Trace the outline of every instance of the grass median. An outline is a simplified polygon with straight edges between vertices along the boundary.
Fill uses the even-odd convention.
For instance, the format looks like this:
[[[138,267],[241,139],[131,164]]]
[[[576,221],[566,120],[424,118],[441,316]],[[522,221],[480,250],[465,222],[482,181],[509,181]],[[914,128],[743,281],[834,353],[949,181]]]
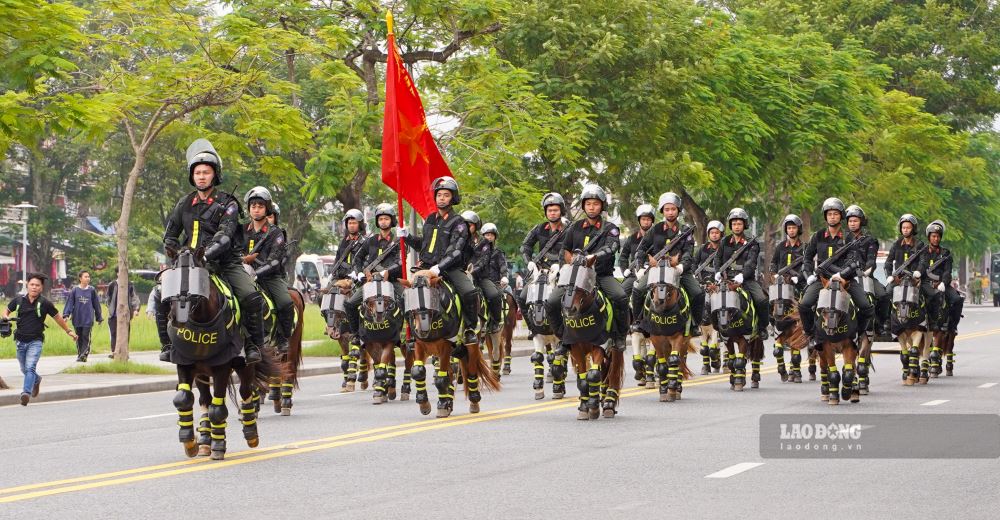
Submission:
[[[63,374],[131,374],[154,375],[166,375],[175,374],[177,370],[164,366],[158,366],[146,363],[110,361],[102,361],[94,363],[81,364],[70,367],[62,371]]]
[[[318,304],[306,305],[303,337],[304,341],[320,340],[321,343],[306,347],[305,356],[340,356],[340,348],[338,344],[325,335],[325,324],[320,314]],[[159,350],[160,346],[155,321],[147,315],[145,306],[143,306],[138,316],[132,321],[130,336],[130,351],[146,351]],[[77,355],[75,343],[70,337],[61,331],[52,319],[48,319],[43,351],[44,356],[69,355]],[[107,321],[93,326],[91,338],[91,356],[110,353],[110,335]],[[16,357],[16,348],[12,337],[0,339],[0,359],[11,359]],[[58,303],[57,308],[61,311],[63,305]],[[108,315],[105,307],[104,316]]]

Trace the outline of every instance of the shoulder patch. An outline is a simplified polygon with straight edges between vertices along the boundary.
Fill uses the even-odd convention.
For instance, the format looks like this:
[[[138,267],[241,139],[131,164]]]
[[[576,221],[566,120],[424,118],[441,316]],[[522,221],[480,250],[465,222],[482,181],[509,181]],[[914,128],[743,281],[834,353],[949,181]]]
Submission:
[[[237,205],[234,203],[230,203],[227,207],[225,212],[226,216],[230,216],[236,213],[237,209]]]
[[[609,230],[609,234],[614,237],[618,237],[620,233],[618,228],[617,227],[613,227]]]
[[[280,245],[284,243],[284,237],[280,234],[275,237],[275,241],[276,245]]]

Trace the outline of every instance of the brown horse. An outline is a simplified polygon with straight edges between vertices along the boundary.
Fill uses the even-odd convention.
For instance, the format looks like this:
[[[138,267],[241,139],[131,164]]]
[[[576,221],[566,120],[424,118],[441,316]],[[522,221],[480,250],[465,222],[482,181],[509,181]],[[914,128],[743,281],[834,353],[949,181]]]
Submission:
[[[671,257],[668,265],[661,269],[654,257],[649,255],[649,306],[646,310],[645,318],[647,322],[646,329],[651,332],[650,340],[655,350],[656,366],[660,381],[659,390],[660,402],[672,402],[681,398],[683,380],[691,378],[692,373],[687,365],[687,356],[689,352],[697,352],[688,337],[688,323],[692,319],[690,307],[679,285],[679,276],[675,269],[680,256]]]
[[[926,314],[926,305],[921,296],[919,281],[906,273],[900,277],[899,284],[893,288],[892,300],[893,312],[891,316],[891,324],[892,332],[897,335],[900,346],[900,358],[902,366],[903,386],[911,386],[917,383],[927,384],[926,366],[929,358],[929,347],[932,338],[924,325]],[[925,372],[921,373],[921,364],[923,364]]]
[[[778,276],[772,274],[772,282],[769,288],[769,296],[773,323],[778,333],[775,339],[773,354],[777,362],[778,372],[782,382],[802,383],[801,363],[802,359],[801,351],[808,345],[808,339],[804,332],[796,303],[798,299],[794,293],[795,286],[791,279],[792,275],[786,272]],[[786,368],[784,353],[786,348],[791,351],[790,370]]]
[[[161,274],[163,300],[169,302],[168,327],[174,343],[173,360],[177,364],[178,386],[173,402],[178,412],[179,438],[188,457],[210,454],[213,460],[223,460],[226,450],[226,420],[229,414],[224,400],[228,389],[239,406],[244,437],[249,447],[258,447],[259,439],[256,422],[260,396],[264,393],[270,378],[281,374],[269,347],[265,346],[261,362],[248,366],[241,354],[243,339],[241,330],[235,318],[235,301],[228,289],[210,277],[203,261],[203,247],[195,251],[185,247],[178,251],[168,248],[166,252],[173,261],[173,267]],[[202,415],[199,427],[200,439],[195,440],[192,384],[199,388]],[[234,371],[239,377],[239,400],[231,386],[230,377]]]
[[[291,414],[293,390],[298,388],[298,377],[297,373],[302,363],[302,339],[304,323],[305,298],[299,290],[292,288],[287,288],[296,315],[295,326],[288,338],[288,348],[284,353],[274,349],[275,361],[279,366],[283,375],[272,377],[269,381],[269,390],[268,399],[273,402],[274,412],[286,417]],[[276,317],[271,309],[267,308],[262,315],[265,321],[265,330],[271,329],[269,341],[273,347],[275,339],[276,327],[280,326],[277,322]]]
[[[458,358],[461,372],[465,379],[464,389],[467,398],[470,402],[469,413],[478,413],[480,409],[480,385],[491,391],[499,390],[501,386],[497,377],[484,357],[478,344],[467,345],[454,343],[451,339],[459,335],[461,319],[458,296],[442,278],[427,269],[415,272],[412,280],[400,280],[401,284],[408,289],[406,297],[406,315],[415,338],[412,375],[417,391],[416,400],[422,414],[427,415],[431,410],[426,387],[426,360],[432,356],[441,361],[433,381],[438,391],[437,418],[449,417],[454,407],[454,366],[448,360]]]
[[[327,321],[326,332],[328,336],[338,342],[341,348],[341,366],[344,377],[341,392],[346,393],[355,391],[357,382],[361,380],[361,390],[367,389],[367,354],[351,347],[352,336],[346,329],[347,317],[344,308],[344,303],[352,296],[355,287],[351,280],[346,278],[333,282],[321,301],[321,311]]]
[[[723,280],[725,286],[713,283],[706,284],[706,296],[710,303],[713,327],[724,341],[727,351],[726,367],[730,374],[731,390],[742,392],[746,384],[746,366],[749,360],[752,367],[751,388],[759,388],[761,363],[764,355],[763,335],[762,328],[767,325],[757,323],[750,297],[738,284],[730,280]]]
[[[847,287],[848,281],[832,282],[825,277],[821,279],[823,285],[818,301],[823,303],[816,309],[820,319],[817,325],[817,338],[821,344],[818,355],[821,375],[821,399],[831,405],[838,405],[841,399],[856,403],[860,401],[860,386],[857,375],[859,352],[866,348],[870,350],[870,341],[864,331],[858,331],[858,323]],[[836,354],[841,354],[843,361],[843,374],[837,367]],[[860,347],[854,340],[857,335]]]
[[[401,302],[402,295],[395,294],[395,287],[387,280],[382,280],[381,275],[365,272],[368,281],[362,288],[365,297],[360,309],[360,337],[363,347],[363,353],[373,361],[373,404],[381,404],[397,398],[396,382],[397,366],[395,349],[399,347],[404,356],[405,382],[400,400],[409,400],[408,382],[413,361],[413,352],[400,341],[403,324],[403,309],[398,306],[397,301]]]
[[[593,267],[596,259],[571,258],[561,269],[559,279],[560,286],[564,289],[562,308],[565,328],[562,341],[571,343],[570,356],[577,375],[577,384],[581,394],[577,418],[581,420],[596,419],[600,417],[602,407],[604,418],[614,418],[617,413],[617,407],[624,376],[624,352],[612,348],[606,352],[602,346],[607,340],[611,322],[611,304],[596,288],[596,273]],[[601,332],[587,340],[582,339],[595,330]],[[582,325],[575,328],[574,323]]]

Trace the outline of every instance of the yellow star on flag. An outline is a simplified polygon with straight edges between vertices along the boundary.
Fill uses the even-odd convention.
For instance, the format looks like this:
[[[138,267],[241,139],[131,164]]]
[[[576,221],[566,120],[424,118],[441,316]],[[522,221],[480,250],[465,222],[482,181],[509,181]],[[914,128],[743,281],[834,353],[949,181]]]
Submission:
[[[400,127],[399,134],[399,140],[401,147],[409,150],[409,165],[414,165],[418,155],[425,163],[429,163],[429,158],[427,152],[422,145],[421,140],[424,133],[427,129],[426,124],[422,123],[415,127],[400,111],[399,116]]]

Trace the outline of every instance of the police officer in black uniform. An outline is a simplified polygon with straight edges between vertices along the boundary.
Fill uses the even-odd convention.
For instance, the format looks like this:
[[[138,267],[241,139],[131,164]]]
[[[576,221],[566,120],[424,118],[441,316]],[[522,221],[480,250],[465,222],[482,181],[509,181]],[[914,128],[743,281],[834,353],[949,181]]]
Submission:
[[[895,270],[909,260],[911,256],[923,249],[924,245],[916,236],[918,221],[914,215],[908,213],[899,217],[897,228],[901,236],[890,247],[885,263],[884,268],[887,279],[886,291],[890,296],[894,288],[898,285],[897,280],[891,275]],[[910,265],[910,271],[916,270],[919,260],[914,260]]]
[[[499,319],[502,313],[502,292],[489,276],[490,263],[493,257],[494,243],[485,239],[479,234],[481,219],[474,211],[466,210],[461,215],[468,225],[474,252],[471,260],[472,264],[471,276],[475,285],[479,287],[486,302],[489,320],[485,327],[486,333],[493,333],[499,330]]]
[[[673,192],[667,192],[660,195],[658,202],[659,211],[664,217],[664,221],[655,225],[644,235],[635,252],[635,257],[641,261],[648,260],[648,255],[654,255],[662,249],[682,231],[679,224],[678,218],[682,208],[682,198]],[[677,267],[680,275],[679,283],[687,294],[693,318],[692,327],[697,326],[703,313],[705,292],[693,276],[693,256],[695,245],[694,235],[690,234],[683,244],[674,248],[673,254],[681,254]],[[641,328],[641,317],[646,296],[648,292],[648,270],[637,282],[631,298],[631,309],[634,323],[632,329],[646,333]]]
[[[489,222],[483,225],[482,232],[483,238],[489,241],[493,244],[492,254],[488,266],[488,278],[499,288],[503,291],[513,293],[509,285],[509,272],[505,253],[497,246],[496,242],[498,238],[498,230],[495,224]]]
[[[917,262],[918,266],[912,275],[921,278],[921,290],[928,302],[928,311],[931,316],[937,316],[942,299],[935,297],[938,292],[943,292],[949,307],[949,332],[957,333],[957,325],[961,317],[964,302],[964,298],[951,286],[953,260],[948,249],[941,246],[941,241],[945,232],[945,224],[940,220],[934,220],[926,227],[925,234],[929,243],[927,249]]]
[[[816,232],[806,246],[803,272],[808,275],[806,290],[798,305],[804,331],[811,338],[810,347],[815,348],[818,344],[815,338],[815,313],[822,284],[818,276],[828,277],[832,281],[851,281],[855,276],[857,267],[860,263],[860,255],[853,247],[822,271],[817,272],[818,266],[845,245],[855,242],[852,235],[843,229],[842,220],[846,211],[843,203],[839,198],[832,197],[825,200],[821,208],[828,228]],[[874,315],[874,308],[869,302],[861,285],[856,283],[849,283],[847,289],[860,316],[859,331],[871,332],[871,322]]]
[[[625,350],[625,341],[629,326],[629,314],[628,301],[620,283],[613,276],[615,256],[620,246],[620,232],[616,225],[603,219],[603,212],[607,209],[608,199],[604,190],[597,185],[589,184],[583,188],[581,195],[581,206],[586,216],[568,227],[563,243],[564,261],[577,250],[586,250],[585,254],[588,259],[595,258],[596,281],[602,292],[611,302],[614,314],[611,335],[614,348],[621,351]],[[556,287],[552,292],[546,306],[550,321],[557,336],[562,337],[563,325],[561,306],[562,288]]]
[[[872,280],[874,302],[876,315],[875,322],[875,330],[878,335],[884,334],[886,322],[889,318],[890,306],[890,299],[883,284],[873,275],[875,269],[879,245],[878,240],[866,232],[867,218],[862,208],[857,205],[850,205],[846,210],[847,226],[855,241],[860,241],[864,244],[857,249],[859,257],[859,269]]]
[[[563,219],[567,215],[567,210],[564,199],[559,193],[551,192],[544,195],[541,201],[541,205],[546,217],[546,222],[536,225],[525,237],[520,247],[520,251],[526,266],[528,277],[542,269],[557,269],[562,262],[562,244],[565,238],[565,230],[566,226]],[[527,315],[526,302],[528,284],[526,279],[521,294],[517,296],[517,301],[523,315]],[[536,243],[540,253],[550,240],[554,240],[546,253],[537,263],[533,260]]]
[[[794,214],[787,214],[783,220],[781,226],[785,233],[786,239],[776,245],[770,261],[770,273],[777,273],[780,269],[793,263],[803,256],[804,252],[801,237],[803,226],[801,218]],[[791,280],[799,295],[805,290],[805,277],[800,275],[802,268],[792,268]]]
[[[357,209],[350,209],[345,214],[342,220],[345,234],[339,245],[334,263],[335,268],[331,278],[331,283],[348,278],[358,282],[356,274],[362,266],[357,265],[357,256],[361,250],[367,236],[367,227],[362,212]]]
[[[407,246],[419,250],[418,266],[423,269],[428,269],[436,275],[444,277],[459,295],[462,306],[464,329],[463,341],[467,344],[475,344],[478,325],[478,298],[475,285],[464,270],[471,259],[471,245],[468,226],[459,214],[453,210],[453,205],[461,203],[461,195],[456,181],[450,177],[440,177],[432,181],[431,188],[438,210],[428,216],[423,225],[423,237],[411,236],[406,228],[397,228],[397,237],[405,240]]]
[[[732,233],[724,238],[720,246],[720,251],[715,260],[716,273],[714,277],[717,282],[721,282],[724,278],[735,282],[743,287],[750,296],[757,316],[758,330],[764,330],[769,323],[769,307],[767,297],[756,277],[758,260],[760,255],[760,243],[755,241],[750,245],[729,265],[727,273],[718,272],[722,265],[732,257],[734,253],[746,244],[745,230],[749,223],[749,215],[743,208],[733,208],[728,215],[727,219]]]
[[[287,351],[289,338],[294,330],[294,312],[293,303],[288,292],[288,285],[285,273],[285,261],[287,254],[287,238],[283,229],[267,222],[267,216],[273,213],[272,198],[270,191],[260,185],[247,192],[244,198],[251,220],[244,230],[243,261],[254,269],[258,286],[269,295],[275,308],[277,326],[275,332],[275,347],[280,352]]]
[[[187,148],[187,159],[189,170],[189,183],[197,189],[181,198],[168,218],[163,239],[165,247],[177,250],[182,244],[194,249],[205,246],[204,255],[210,270],[222,278],[230,287],[239,302],[241,314],[241,323],[248,335],[244,350],[247,364],[262,361],[260,349],[265,341],[261,315],[263,299],[250,276],[241,265],[241,257],[238,249],[242,243],[242,228],[238,220],[241,212],[238,201],[231,195],[215,188],[222,183],[222,162],[211,143],[205,139],[198,139]],[[157,319],[161,341],[167,336],[166,319]],[[161,349],[161,359],[170,359],[170,345],[168,340]],[[166,313],[161,304],[159,312]]]
[[[361,244],[352,263],[356,270],[351,273],[350,278],[364,283],[367,275],[363,270],[385,254],[381,261],[372,267],[371,274],[379,273],[383,279],[392,283],[397,307],[402,310],[403,302],[403,287],[398,281],[403,277],[400,251],[391,229],[397,225],[397,210],[392,204],[382,203],[375,208],[375,223],[378,231],[366,237]],[[363,291],[357,289],[343,306],[348,319],[348,330],[351,334],[352,350],[356,347],[360,350],[360,340],[358,336],[360,321],[360,307],[363,302]]]
[[[631,299],[637,278],[636,271],[646,264],[646,257],[639,258],[635,253],[642,239],[652,226],[655,220],[655,209],[649,204],[640,204],[635,211],[636,218],[639,224],[639,229],[626,237],[622,243],[618,259],[618,264],[623,274],[622,286],[627,298]],[[632,316],[634,321],[640,319],[633,305]]]

